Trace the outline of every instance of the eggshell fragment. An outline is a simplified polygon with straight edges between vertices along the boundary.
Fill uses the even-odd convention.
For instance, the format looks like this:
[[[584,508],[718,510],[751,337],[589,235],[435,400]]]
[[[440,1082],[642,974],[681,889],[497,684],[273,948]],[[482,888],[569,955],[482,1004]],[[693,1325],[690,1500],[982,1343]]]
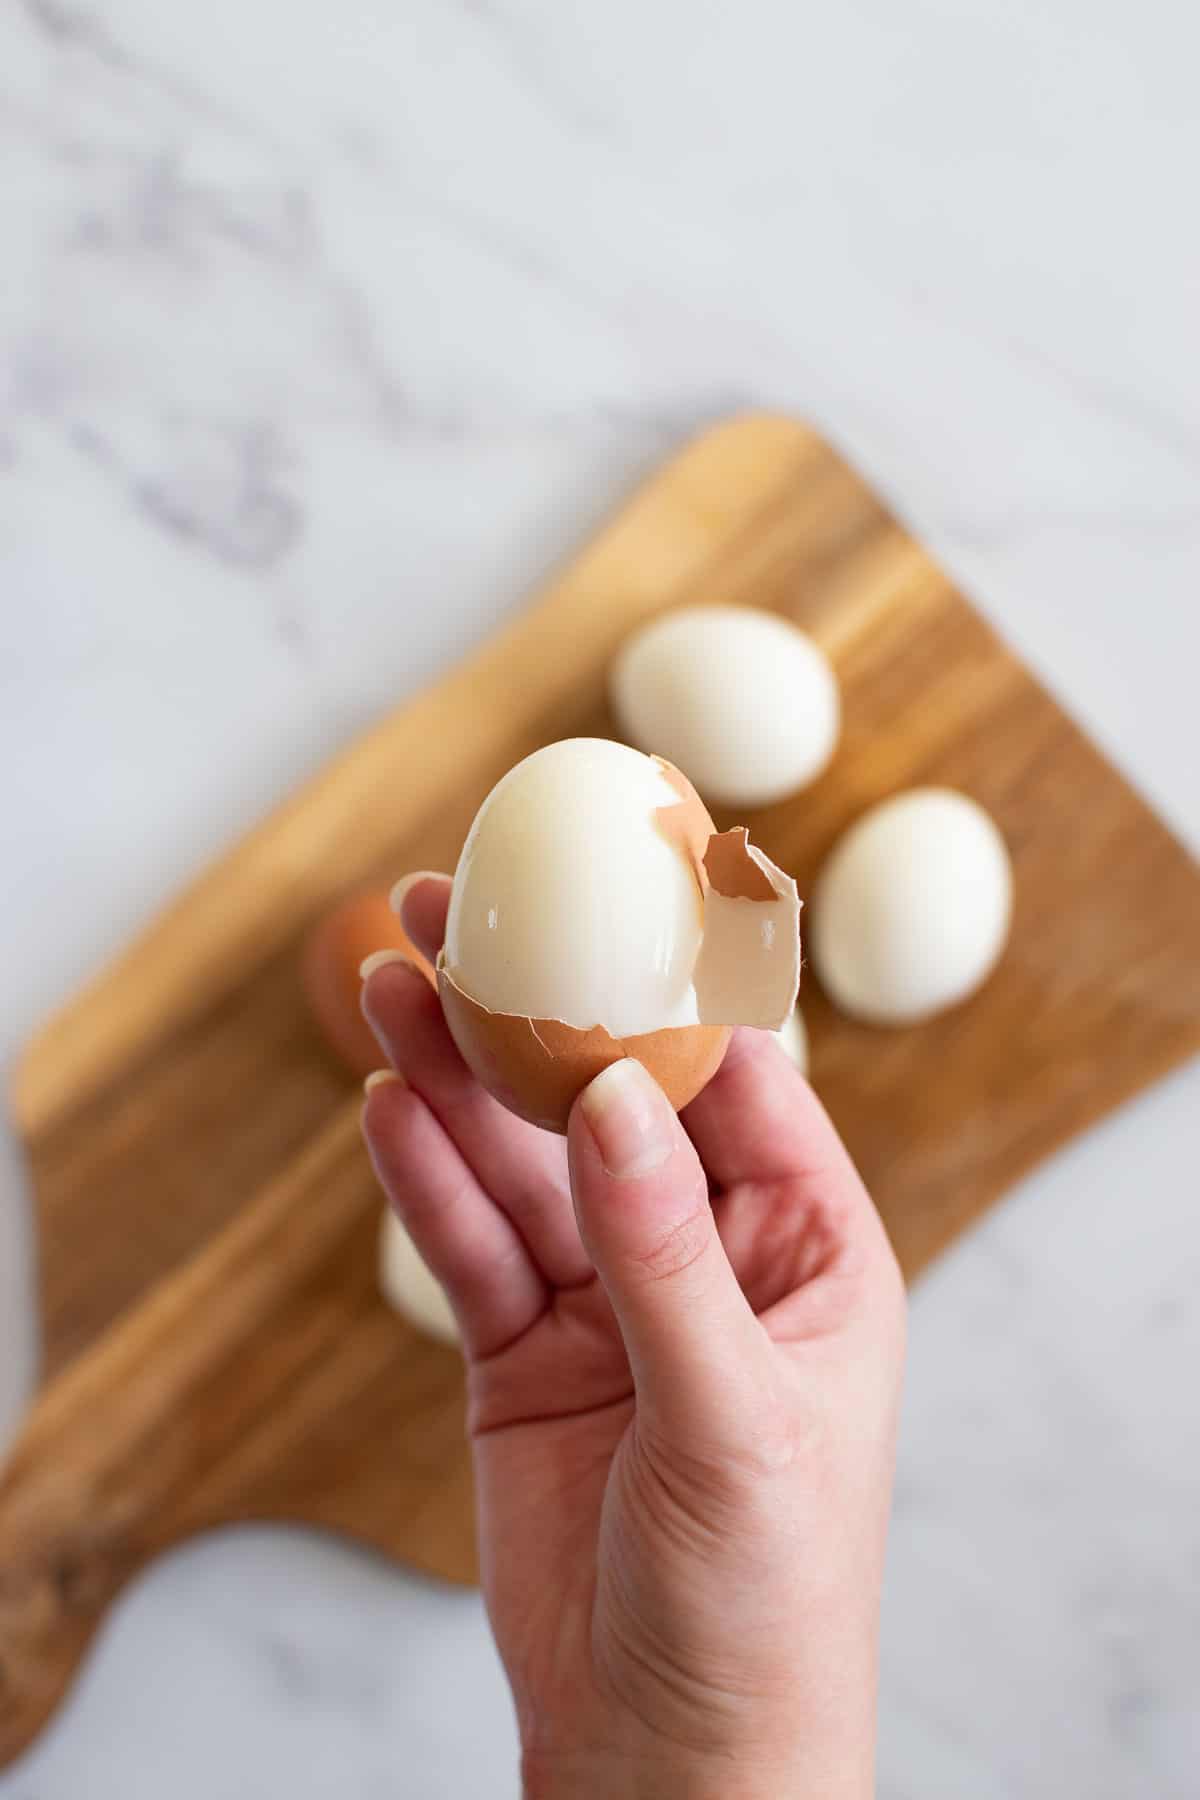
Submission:
[[[668,804],[658,807],[654,814],[655,823],[662,836],[675,845],[690,865],[698,889],[703,896],[707,881],[705,858],[709,843],[715,832],[715,824],[707,808],[687,777],[674,765],[657,755],[651,755],[650,760],[659,771],[673,797]]]
[[[301,954],[301,979],[309,1009],[331,1050],[353,1074],[361,1078],[381,1066],[383,1053],[360,1009],[360,966],[368,956],[382,949],[402,952],[433,980],[433,970],[409,939],[389,903],[387,890],[365,889],[347,895],[319,920],[306,937]]]
[[[975,801],[951,789],[923,788],[900,793],[868,811],[838,841],[820,873],[814,892],[810,949],[815,969],[830,998],[846,1013],[870,1023],[894,1025],[918,1022],[962,1001],[979,987],[1000,957],[1009,929],[1012,901],[1012,873],[1007,848],[992,819]]]
[[[683,768],[708,800],[755,807],[772,802],[814,781],[830,759],[839,734],[840,704],[837,680],[825,656],[809,636],[783,617],[757,608],[711,605],[679,608],[651,621],[626,642],[609,678],[612,704],[624,735],[641,749],[663,753]]]
[[[379,1244],[379,1283],[382,1294],[392,1308],[423,1334],[444,1343],[458,1345],[460,1334],[449,1302],[440,1284],[429,1270],[408,1233],[397,1217],[388,1209],[382,1217]]]
[[[711,836],[703,859],[708,882],[704,905],[704,933],[694,975],[699,1015],[705,1021],[721,1019],[777,1030],[784,1024],[795,1002],[800,976],[801,954],[799,927],[800,904],[795,883],[749,842],[746,827]]]

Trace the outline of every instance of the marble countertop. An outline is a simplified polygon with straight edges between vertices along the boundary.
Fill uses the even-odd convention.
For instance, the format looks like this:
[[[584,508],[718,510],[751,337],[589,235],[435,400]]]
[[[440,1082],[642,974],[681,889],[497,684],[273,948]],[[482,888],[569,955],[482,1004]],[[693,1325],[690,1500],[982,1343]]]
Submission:
[[[186,878],[353,733],[463,651],[584,535],[628,484],[701,424],[745,404],[802,412],[847,451],[1188,839],[1200,844],[1195,684],[1200,658],[1200,241],[1193,226],[1200,14],[1171,0],[1014,8],[993,0],[850,0],[836,8],[618,1],[585,10],[523,0],[160,5],[153,0],[16,0],[0,15],[0,764],[7,773],[0,934],[3,1057]],[[1194,1797],[1200,1763],[1200,1431],[1190,1370],[1200,1369],[1200,1069],[1193,1065],[1044,1168],[918,1285],[885,1621],[880,1790],[884,1800]],[[255,1529],[195,1544],[151,1569],[116,1612],[67,1707],[27,1758],[0,1777],[0,1800],[514,1795],[514,1730],[479,1602],[400,1575],[335,1541]],[[28,1369],[27,1260],[19,1172],[7,1147],[0,1165],[0,1432],[12,1424]]]

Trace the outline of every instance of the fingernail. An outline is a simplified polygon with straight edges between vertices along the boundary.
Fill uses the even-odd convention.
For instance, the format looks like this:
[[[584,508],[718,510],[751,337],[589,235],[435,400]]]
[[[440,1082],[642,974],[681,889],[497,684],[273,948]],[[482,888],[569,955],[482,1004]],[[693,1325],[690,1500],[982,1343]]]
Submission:
[[[447,878],[440,871],[423,870],[410,873],[399,879],[391,889],[389,897],[390,908],[403,924],[403,905],[407,896],[415,886],[427,880],[436,880],[443,881]]]
[[[377,969],[398,963],[413,969],[412,959],[401,950],[385,948],[375,952],[366,957],[360,965],[359,972],[360,980],[365,982]]]
[[[364,1081],[364,1092],[369,1095],[376,1088],[386,1084],[399,1084],[406,1085],[404,1076],[394,1069],[384,1068],[373,1071],[367,1075]]]
[[[580,1104],[608,1174],[623,1180],[646,1175],[663,1165],[673,1150],[675,1131],[674,1114],[659,1085],[635,1058],[623,1057],[601,1072],[583,1092]]]

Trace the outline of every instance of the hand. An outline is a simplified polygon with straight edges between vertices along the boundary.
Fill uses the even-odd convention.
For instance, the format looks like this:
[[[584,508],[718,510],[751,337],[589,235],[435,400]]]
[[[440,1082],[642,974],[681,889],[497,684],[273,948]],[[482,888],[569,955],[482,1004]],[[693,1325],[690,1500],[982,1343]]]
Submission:
[[[717,1076],[678,1120],[650,1075],[629,1059],[603,1072],[574,1105],[567,1144],[512,1117],[478,1086],[455,1049],[430,986],[408,965],[385,965],[369,977],[363,1007],[401,1081],[374,1086],[364,1110],[365,1135],[383,1187],[454,1306],[466,1352],[483,1581],[490,1617],[516,1701],[528,1796],[866,1797],[872,1793],[879,1600],[904,1340],[903,1288],[882,1224],[819,1102],[768,1034],[739,1029]],[[450,883],[433,877],[408,890],[402,923],[430,957],[441,943]]]

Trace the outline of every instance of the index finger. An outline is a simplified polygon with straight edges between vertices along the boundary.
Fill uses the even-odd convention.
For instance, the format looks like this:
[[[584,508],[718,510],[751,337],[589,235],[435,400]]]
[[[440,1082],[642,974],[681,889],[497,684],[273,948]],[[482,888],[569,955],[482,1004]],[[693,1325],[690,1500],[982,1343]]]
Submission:
[[[848,1224],[857,1213],[878,1225],[878,1214],[838,1133],[813,1090],[767,1031],[742,1026],[735,1030],[721,1068],[681,1116],[711,1179],[725,1189],[744,1183],[766,1184],[788,1180],[821,1197],[827,1207],[845,1215],[839,1223]]]
[[[416,871],[401,878],[391,890],[390,905],[412,942],[431,964],[435,964],[443,943],[451,888],[451,879],[447,874],[431,871]]]

